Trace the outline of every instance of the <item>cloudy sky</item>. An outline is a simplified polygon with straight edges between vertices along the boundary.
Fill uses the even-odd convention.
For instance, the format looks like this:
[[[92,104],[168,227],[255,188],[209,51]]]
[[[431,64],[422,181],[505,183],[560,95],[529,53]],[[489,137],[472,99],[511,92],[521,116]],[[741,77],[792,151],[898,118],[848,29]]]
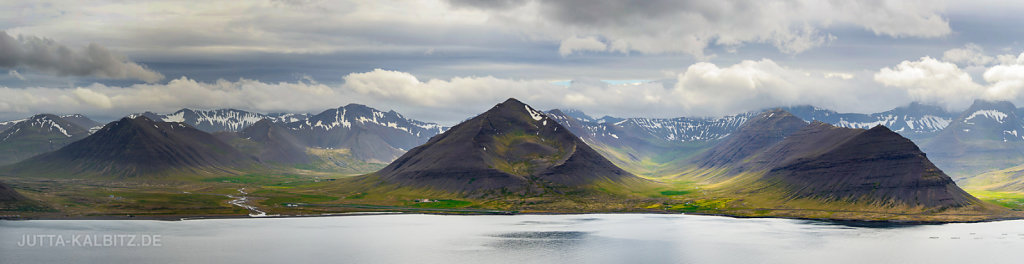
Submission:
[[[511,96],[540,108],[576,108],[594,115],[664,117],[725,115],[775,106],[810,104],[845,112],[877,112],[918,101],[961,111],[975,99],[1007,100],[1024,106],[1024,15],[1024,5],[1011,1],[825,1],[813,0],[755,1],[735,0],[697,1],[491,0],[318,1],[314,0],[204,1],[0,1],[0,102],[0,120],[21,118],[37,113],[83,113],[105,121],[137,111],[171,112],[184,107],[204,109],[234,108],[265,112],[315,112],[356,102],[384,110],[391,109],[420,120],[452,124],[480,112]]]

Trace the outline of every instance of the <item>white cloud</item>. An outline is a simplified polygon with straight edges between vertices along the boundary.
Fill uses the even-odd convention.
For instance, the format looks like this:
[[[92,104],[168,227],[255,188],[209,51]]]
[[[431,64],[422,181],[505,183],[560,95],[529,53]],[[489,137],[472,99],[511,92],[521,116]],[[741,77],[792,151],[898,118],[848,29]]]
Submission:
[[[1001,56],[1001,63],[986,70],[983,75],[984,80],[990,84],[985,96],[986,99],[995,100],[1008,100],[1020,104],[1024,98],[1020,95],[1024,94],[1024,52],[1015,59],[1010,59],[1011,55]]]
[[[851,73],[833,72],[828,72],[824,73],[824,78],[835,79],[839,79],[848,80],[852,79],[856,76],[855,75]]]
[[[24,81],[27,79],[15,70],[11,69],[13,70],[9,70],[8,75],[16,78],[22,81]]]
[[[162,84],[139,84],[128,86],[109,86],[100,84],[71,88],[55,88],[43,87],[21,88],[0,87],[0,111],[4,118],[17,118],[39,113],[80,113],[100,116],[115,117],[141,111],[170,112],[185,107],[204,109],[236,108],[267,112],[282,111],[294,112],[319,111],[346,103],[345,98],[333,89],[325,85],[312,82],[280,83],[267,83],[244,79],[236,81],[219,81],[211,83],[199,82],[184,77]]]
[[[54,74],[61,76],[87,76],[116,79],[136,79],[151,83],[164,79],[163,75],[129,60],[122,55],[116,54],[97,44],[92,44],[77,50],[73,49],[49,39],[32,36],[20,35],[16,38],[9,35],[4,31],[0,31],[0,67],[9,68],[21,67]]]
[[[701,115],[716,115],[726,113],[735,113],[779,106],[808,104],[846,110],[865,110],[865,106],[876,109],[895,102],[885,102],[900,97],[891,97],[875,101],[870,106],[860,103],[874,95],[885,93],[870,88],[856,89],[855,82],[849,79],[834,79],[826,78],[824,73],[813,73],[803,70],[783,67],[768,59],[763,59],[758,61],[747,60],[727,67],[721,67],[708,63],[698,63],[691,66],[683,73],[679,74],[677,82],[669,100],[678,100],[686,112]]]
[[[599,40],[593,37],[580,38],[574,36],[561,41],[559,49],[559,54],[564,57],[570,55],[575,52],[580,51],[604,51],[608,49],[607,45]]]
[[[887,67],[882,69],[874,75],[874,80],[886,86],[902,88],[915,100],[926,103],[938,104],[951,109],[963,109],[970,105],[972,101],[982,95],[986,91],[983,86],[973,81],[970,75],[959,68],[956,64],[940,61],[930,57],[924,57],[916,61],[904,61],[891,68]]]
[[[913,99],[924,102],[939,104],[953,110],[966,108],[975,99],[1009,101],[1019,105],[1024,105],[1024,53],[1017,56],[1009,55],[1001,55],[997,56],[999,63],[988,68],[978,67],[984,71],[982,75],[985,83],[978,83],[967,73],[952,62],[941,61],[928,57],[924,57],[916,61],[904,61],[892,68],[884,68],[875,74],[875,81],[887,86],[898,87],[905,90]]]
[[[15,118],[43,112],[64,113],[80,113],[110,117],[145,111],[170,112],[183,107],[204,109],[233,108],[265,112],[317,112],[349,103],[361,103],[384,110],[393,109],[415,119],[453,124],[480,113],[509,97],[517,98],[541,109],[560,108],[575,108],[596,115],[659,117],[700,116],[719,116],[778,106],[809,104],[844,111],[879,111],[910,102],[903,90],[865,85],[857,78],[825,78],[828,73],[783,67],[771,60],[763,59],[722,66],[709,63],[697,63],[674,75],[671,80],[618,84],[593,79],[577,78],[569,85],[556,85],[547,80],[497,78],[492,76],[469,76],[446,79],[424,79],[407,72],[380,69],[344,75],[342,85],[325,85],[308,78],[295,82],[269,83],[245,79],[233,81],[200,82],[182,77],[163,84],[139,84],[127,86],[113,86],[98,84],[72,88],[0,88],[0,112]]]
[[[101,109],[110,109],[113,105],[110,98],[107,95],[99,93],[87,88],[82,88],[80,87],[70,91],[79,101],[80,101],[88,105],[94,106]]]
[[[973,43],[968,43],[962,48],[951,49],[944,52],[943,55],[942,60],[951,62],[966,66],[983,66],[992,62],[996,59],[985,54],[984,49],[980,46]]]
[[[685,72],[673,76],[674,80],[623,84],[610,84],[603,81],[590,79],[577,79],[567,86],[540,80],[515,80],[490,77],[460,77],[447,80],[435,79],[421,80],[409,73],[377,69],[370,72],[348,74],[340,90],[354,92],[356,97],[371,101],[395,105],[396,110],[421,113],[430,112],[443,120],[460,120],[478,113],[509,97],[515,97],[540,108],[575,108],[597,115],[664,117],[674,117],[690,115],[713,116],[732,114],[777,106],[808,104],[837,108],[843,110],[878,110],[909,102],[898,93],[892,94],[877,89],[859,87],[854,79],[825,79],[825,74],[783,67],[768,59],[757,61],[746,61],[726,67],[719,67],[710,63],[697,63],[687,68]],[[880,94],[887,96],[882,99],[870,99]]]

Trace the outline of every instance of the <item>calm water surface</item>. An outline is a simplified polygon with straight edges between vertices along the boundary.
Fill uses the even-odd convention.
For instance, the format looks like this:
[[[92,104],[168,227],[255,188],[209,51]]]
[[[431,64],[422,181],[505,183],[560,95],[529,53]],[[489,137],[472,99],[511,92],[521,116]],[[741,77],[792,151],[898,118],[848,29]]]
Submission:
[[[299,218],[198,220],[181,221],[63,220],[28,221],[0,221],[0,263],[317,263],[649,263],[1024,263],[1024,221],[891,227],[854,227],[814,221],[778,219],[741,219],[709,216],[633,214],[575,215],[458,216],[405,214]],[[106,235],[159,236],[160,246],[138,247],[54,246],[44,243],[33,246],[19,245],[26,237],[39,235],[100,237]]]

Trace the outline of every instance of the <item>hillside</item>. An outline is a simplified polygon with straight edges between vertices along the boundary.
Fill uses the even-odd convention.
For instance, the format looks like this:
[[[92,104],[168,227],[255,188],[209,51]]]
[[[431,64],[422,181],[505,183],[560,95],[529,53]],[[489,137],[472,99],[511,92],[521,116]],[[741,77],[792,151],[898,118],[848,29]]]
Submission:
[[[132,119],[126,118],[108,124],[90,136],[70,144],[56,151],[43,154],[4,168],[7,173],[19,176],[43,176],[77,178],[89,177],[112,178],[124,178],[171,175],[176,174],[212,174],[237,173],[238,169],[250,166],[253,161],[227,144],[209,134],[182,123],[166,122],[157,122],[145,117],[137,117]]]
[[[774,208],[892,212],[973,212],[989,210],[982,202],[960,189],[951,178],[930,162],[927,156],[910,140],[881,125],[866,130],[838,127],[818,121],[804,125],[802,120],[793,121],[793,116],[781,110],[773,110],[760,115],[742,126],[740,130],[692,162],[699,168],[682,177],[712,184],[708,187],[721,197],[730,197],[747,206]]]
[[[437,189],[477,196],[492,195],[535,195],[552,192],[559,193],[597,183],[627,183],[645,181],[620,169],[597,153],[568,130],[542,113],[514,99],[509,99],[485,112],[455,126],[424,144],[411,150],[377,173],[383,181],[401,185]]]

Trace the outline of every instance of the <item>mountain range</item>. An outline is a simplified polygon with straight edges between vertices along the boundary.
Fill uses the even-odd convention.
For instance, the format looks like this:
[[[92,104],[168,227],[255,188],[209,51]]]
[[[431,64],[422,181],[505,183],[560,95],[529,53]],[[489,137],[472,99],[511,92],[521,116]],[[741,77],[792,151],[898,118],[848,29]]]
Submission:
[[[53,151],[84,138],[90,134],[90,129],[100,124],[80,115],[72,115],[60,116],[49,114],[39,114],[26,119],[13,122],[4,130],[0,134],[0,165],[12,164],[42,153]]]
[[[307,114],[286,114],[282,113],[270,114],[266,114],[234,109],[200,110],[196,110],[185,108],[170,114],[160,114],[149,112],[129,115],[129,117],[144,116],[152,120],[167,122],[182,122],[190,125],[200,130],[212,133],[222,131],[237,132],[263,119],[268,119],[277,122],[288,123],[301,121],[306,119],[311,115]]]
[[[959,179],[966,179],[984,172],[1012,167],[1024,163],[1024,122],[1016,115],[1015,106],[1008,102],[993,102],[977,100],[971,106],[952,121],[949,126],[933,138],[922,142],[922,147],[943,170],[949,172]]]
[[[934,136],[945,128],[957,116],[939,107],[914,102],[909,105],[878,113],[869,114],[851,113],[839,113],[831,110],[810,106],[803,106],[783,107],[782,109],[808,122],[819,121],[841,127],[869,129],[878,125],[882,125],[908,138],[915,140],[928,138]]]
[[[88,129],[86,117],[38,115],[9,127],[4,133],[19,142],[30,142],[32,137],[67,140],[64,146],[0,168],[4,176],[115,180],[144,179],[204,179],[214,177],[251,177],[255,174],[368,174],[343,183],[371,188],[386,206],[397,201],[388,192],[453,195],[466,198],[490,200],[506,206],[521,205],[531,208],[560,208],[559,199],[571,199],[577,209],[597,201],[615,201],[611,208],[635,208],[656,199],[642,208],[689,208],[690,203],[712,200],[732,208],[759,208],[829,212],[837,208],[888,213],[944,213],[986,215],[987,205],[961,189],[915,142],[887,127],[905,125],[903,131],[952,158],[953,164],[988,150],[978,150],[976,146],[1009,146],[1024,139],[1016,136],[1023,129],[1012,104],[978,101],[970,110],[944,124],[937,109],[916,104],[875,115],[834,114],[822,109],[801,107],[804,117],[781,108],[718,118],[592,118],[579,111],[539,111],[515,99],[510,99],[451,128],[409,119],[393,111],[385,112],[355,103],[313,115],[266,115],[231,109],[207,111],[182,110],[168,116],[146,113],[123,118],[96,129]],[[681,200],[670,196],[692,192],[695,185],[705,200]],[[368,189],[349,189],[348,194],[360,198]]]

